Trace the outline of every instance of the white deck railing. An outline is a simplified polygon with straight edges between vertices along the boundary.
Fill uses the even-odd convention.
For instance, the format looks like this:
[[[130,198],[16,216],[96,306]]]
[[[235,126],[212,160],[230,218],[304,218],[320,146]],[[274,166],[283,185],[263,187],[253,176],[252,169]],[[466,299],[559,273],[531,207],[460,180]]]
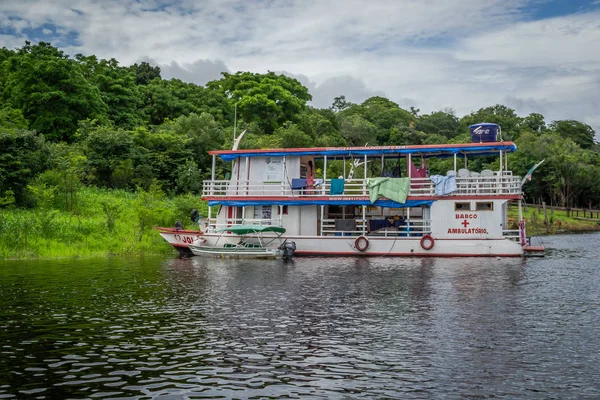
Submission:
[[[346,197],[369,196],[368,188],[364,179],[351,179],[345,181],[343,195],[330,195],[331,180],[328,180],[314,187],[292,190],[291,183],[286,181],[274,182],[250,181],[234,181],[218,180],[212,181],[208,180],[203,182],[202,197],[303,197]],[[521,194],[521,178],[506,173],[501,175],[472,177],[456,177],[457,191],[451,195],[478,195],[487,196]],[[435,196],[435,186],[429,178],[412,178],[409,196],[414,197],[426,197]]]
[[[518,230],[503,230],[502,233],[504,238],[516,241],[520,241],[520,231]]]

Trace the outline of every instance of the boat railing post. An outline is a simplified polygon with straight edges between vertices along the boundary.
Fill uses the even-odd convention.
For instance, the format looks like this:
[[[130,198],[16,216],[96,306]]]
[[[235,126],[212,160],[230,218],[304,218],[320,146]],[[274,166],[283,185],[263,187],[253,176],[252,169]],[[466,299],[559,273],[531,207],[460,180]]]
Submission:
[[[320,226],[320,230],[318,234],[321,236],[323,236],[323,232],[324,214],[324,207],[325,206],[321,205],[321,210]]]
[[[411,172],[412,166],[412,154],[410,153],[408,154],[407,171],[407,175],[409,179],[409,195],[411,186],[410,184],[412,180]]]
[[[214,153],[212,156],[212,162],[211,177],[210,192],[211,196],[214,196],[215,184],[215,180],[216,160],[216,156]]]
[[[365,153],[364,158],[364,162],[363,166],[364,170],[363,189],[363,195],[367,195],[367,156]],[[364,213],[364,206],[363,208],[363,215]],[[363,230],[364,232],[364,228],[363,226]]]
[[[455,152],[453,157],[454,159],[454,173],[456,177],[457,174],[457,155]]]
[[[324,169],[323,176],[322,195],[325,196],[326,194],[326,184],[327,176],[327,155],[324,155]]]
[[[366,221],[366,207],[364,204],[362,207],[362,235],[366,235],[366,228],[367,224]],[[365,166],[366,168],[366,163]],[[365,157],[366,159],[366,156]]]
[[[249,180],[250,176],[249,163],[249,157],[246,157],[245,163],[246,175],[246,180],[245,184],[246,190],[246,195],[249,195]],[[263,186],[264,188],[264,183]]]
[[[281,195],[284,196],[286,195],[285,178],[286,180],[286,156],[283,156],[282,161],[282,169],[283,167],[282,176],[282,180],[280,181],[280,185]]]

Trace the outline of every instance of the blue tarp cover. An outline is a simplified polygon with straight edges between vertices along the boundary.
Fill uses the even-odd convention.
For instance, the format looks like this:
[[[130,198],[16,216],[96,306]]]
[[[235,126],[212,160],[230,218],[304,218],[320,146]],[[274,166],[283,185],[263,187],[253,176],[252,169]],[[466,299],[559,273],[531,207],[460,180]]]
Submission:
[[[459,153],[473,156],[484,155],[490,155],[491,152],[502,151],[514,152],[518,149],[515,144],[511,142],[504,143],[474,146],[468,144],[455,146],[450,145],[430,146],[425,147],[415,146],[388,146],[336,148],[274,149],[265,151],[253,149],[224,153],[216,152],[224,161],[231,161],[239,157],[271,157],[296,156],[306,155],[336,157],[366,156],[396,155],[419,154],[440,158],[449,157]]]

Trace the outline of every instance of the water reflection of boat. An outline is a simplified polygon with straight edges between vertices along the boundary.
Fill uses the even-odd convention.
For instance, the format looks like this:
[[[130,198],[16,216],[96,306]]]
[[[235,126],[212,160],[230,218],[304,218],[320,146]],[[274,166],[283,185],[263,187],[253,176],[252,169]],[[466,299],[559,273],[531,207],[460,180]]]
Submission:
[[[206,255],[224,257],[253,258],[291,258],[295,250],[295,243],[281,238],[281,235],[287,231],[283,227],[266,225],[262,226],[256,225],[235,225],[218,229],[214,232],[220,234],[214,243],[210,245],[206,245],[206,240],[200,236],[193,244],[189,244],[189,249],[196,255]]]

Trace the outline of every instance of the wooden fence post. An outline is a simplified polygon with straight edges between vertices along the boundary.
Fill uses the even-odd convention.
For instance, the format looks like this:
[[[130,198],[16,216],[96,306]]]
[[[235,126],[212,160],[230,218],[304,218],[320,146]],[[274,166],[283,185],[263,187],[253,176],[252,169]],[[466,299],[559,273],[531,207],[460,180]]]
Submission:
[[[550,225],[547,213],[546,207],[546,203],[544,202],[542,202],[543,209],[544,215],[544,220],[546,228],[546,232],[549,233],[551,232]]]

